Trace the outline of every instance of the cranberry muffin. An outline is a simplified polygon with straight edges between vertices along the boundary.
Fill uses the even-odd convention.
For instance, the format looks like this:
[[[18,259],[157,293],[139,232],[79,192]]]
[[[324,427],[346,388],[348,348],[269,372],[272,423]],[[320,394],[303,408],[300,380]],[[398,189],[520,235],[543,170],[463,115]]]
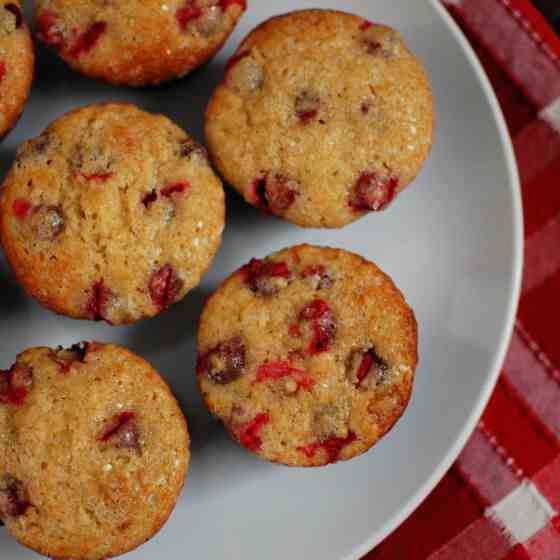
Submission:
[[[67,349],[34,348],[21,353],[8,371],[0,371],[0,517],[10,534],[22,544],[39,553],[53,558],[79,560],[99,560],[128,552],[145,542],[161,528],[171,514],[183,486],[189,462],[189,437],[184,416],[165,382],[146,361],[119,346],[94,343],[82,343]]]
[[[246,7],[247,0],[33,0],[37,36],[51,47],[73,68],[88,76],[105,80],[114,84],[125,84],[133,86],[149,85],[184,76],[216,54],[233,30]]]
[[[0,6],[0,138],[4,136],[16,123],[21,113],[30,91],[33,76],[34,62],[33,45],[30,33],[23,17],[21,4],[19,0],[12,1],[1,1]]]
[[[428,155],[432,142],[433,120],[432,94],[428,77],[397,31],[350,14],[327,10],[305,10],[273,18],[258,27],[248,35],[226,67],[225,77],[212,96],[206,112],[206,134],[212,159],[223,177],[251,204],[304,227],[341,227],[372,211],[381,211],[416,177]]]
[[[16,276],[27,291],[47,308],[73,318],[103,320],[111,324],[122,324],[158,314],[198,284],[219,246],[224,223],[224,195],[221,183],[209,166],[204,149],[164,116],[149,114],[129,104],[94,104],[64,115],[49,126],[43,134],[21,146],[0,195],[0,239]]]
[[[222,421],[233,437],[246,448],[270,461],[292,466],[318,466],[352,458],[367,451],[393,426],[406,408],[411,392],[417,360],[417,328],[414,314],[393,282],[375,265],[359,256],[340,249],[300,245],[276,253],[262,260],[254,259],[227,279],[208,301],[200,320],[197,371],[200,390],[211,412]]]

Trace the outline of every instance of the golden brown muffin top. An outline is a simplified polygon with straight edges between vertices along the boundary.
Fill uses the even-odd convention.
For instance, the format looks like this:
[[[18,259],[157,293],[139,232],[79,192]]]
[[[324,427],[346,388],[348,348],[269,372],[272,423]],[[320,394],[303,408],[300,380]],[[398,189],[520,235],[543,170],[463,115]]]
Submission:
[[[126,84],[136,86],[152,84],[182,76],[211,57],[222,45],[229,36],[246,7],[244,0],[34,0],[34,16],[39,38],[55,49],[66,62],[75,69],[91,77],[104,79],[115,84]]]
[[[173,509],[184,482],[189,460],[189,439],[185,420],[177,403],[165,382],[146,361],[119,346],[94,343],[85,343],[66,349],[33,348],[23,352],[9,370],[0,373],[0,517],[8,530],[20,543],[46,556],[74,560],[98,560],[127,552],[150,538],[165,522]]]
[[[129,104],[94,104],[67,114],[52,123],[41,136],[27,142],[19,149],[17,158],[6,179],[0,199],[0,236],[7,256],[19,280],[29,293],[50,309],[74,318],[103,319],[113,324],[133,322],[143,317],[156,315],[197,285],[219,246],[224,223],[224,197],[221,183],[208,164],[204,149],[164,116],[149,114]]]
[[[396,286],[378,267],[359,256],[340,249],[301,245],[280,251],[262,260],[255,259],[228,278],[209,300],[201,316],[198,340],[198,374],[201,391],[212,413],[220,419],[241,444],[268,460],[294,466],[315,466],[353,457],[369,449],[400,417],[409,399],[417,360],[417,333],[414,315]]]
[[[306,10],[272,18],[252,31],[242,43],[228,65],[224,79],[212,96],[206,113],[206,134],[212,158],[222,176],[250,202],[302,227],[341,227],[372,211],[382,210],[417,176],[428,154],[432,143],[433,121],[432,93],[426,74],[397,31],[350,14],[327,10]]]

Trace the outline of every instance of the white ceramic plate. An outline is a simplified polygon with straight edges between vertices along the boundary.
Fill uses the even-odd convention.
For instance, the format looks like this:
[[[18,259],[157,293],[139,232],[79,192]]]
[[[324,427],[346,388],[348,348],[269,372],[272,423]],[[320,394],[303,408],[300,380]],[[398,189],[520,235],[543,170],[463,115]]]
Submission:
[[[131,100],[147,110],[164,112],[202,141],[203,110],[210,93],[222,75],[224,60],[250,28],[270,16],[298,8],[318,6],[344,9],[397,27],[426,66],[433,83],[437,112],[437,135],[433,153],[419,179],[387,212],[367,217],[340,231],[306,231],[275,219],[267,219],[229,192],[228,219],[223,246],[204,282],[182,302],[158,318],[133,326],[116,328],[58,317],[38,306],[17,287],[4,262],[0,260],[0,367],[7,367],[19,351],[33,345],[69,345],[83,338],[120,342],[148,359],[170,382],[190,422],[193,462],[187,485],[170,521],[154,539],[130,555],[130,559],[176,558],[266,560],[303,559],[338,560],[359,558],[396,527],[432,489],[461,450],[491,392],[509,340],[519,289],[522,255],[522,219],[517,175],[508,135],[493,93],[475,57],[457,28],[436,0],[329,0],[249,0],[250,8],[219,58],[187,79],[164,87],[144,90],[118,89],[81,78],[40,47],[37,78],[31,99],[18,127],[0,148],[0,160],[5,169],[11,163],[16,145],[36,134],[61,113],[90,102],[114,99]],[[197,319],[205,299],[229,273],[251,258],[303,241],[346,248],[372,259],[393,277],[417,313],[420,336],[420,360],[412,402],[396,428],[370,452],[354,460],[318,470],[291,469],[262,462],[233,443],[207,413],[195,388],[195,338]],[[30,554],[1,532],[0,557],[15,560],[29,559]]]

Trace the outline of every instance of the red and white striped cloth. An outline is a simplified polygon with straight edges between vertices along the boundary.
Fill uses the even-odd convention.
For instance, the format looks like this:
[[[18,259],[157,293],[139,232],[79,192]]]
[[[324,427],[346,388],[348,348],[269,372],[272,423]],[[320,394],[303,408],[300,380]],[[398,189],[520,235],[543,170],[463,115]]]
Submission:
[[[510,349],[497,386],[478,426],[455,464],[432,493],[407,521],[367,556],[366,560],[560,560],[560,41],[546,21],[529,0],[446,0],[447,6],[472,43],[483,63],[500,100],[515,147],[522,183],[526,246],[522,295]]]

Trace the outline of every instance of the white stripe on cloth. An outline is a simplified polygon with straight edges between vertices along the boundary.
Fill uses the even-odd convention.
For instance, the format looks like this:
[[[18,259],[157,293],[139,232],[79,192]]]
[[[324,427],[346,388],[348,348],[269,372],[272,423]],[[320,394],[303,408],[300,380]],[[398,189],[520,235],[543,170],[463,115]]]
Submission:
[[[459,474],[465,479],[468,484],[472,485],[483,498],[486,504],[495,504],[508,494],[519,484],[520,480],[512,470],[506,459],[500,455],[485,433],[479,427],[473,433],[466,446],[459,456],[456,464]]]
[[[541,530],[549,523],[556,513],[551,505],[530,480],[524,480],[518,487],[492,507],[488,508],[485,515],[501,527],[514,544],[525,542]]]

